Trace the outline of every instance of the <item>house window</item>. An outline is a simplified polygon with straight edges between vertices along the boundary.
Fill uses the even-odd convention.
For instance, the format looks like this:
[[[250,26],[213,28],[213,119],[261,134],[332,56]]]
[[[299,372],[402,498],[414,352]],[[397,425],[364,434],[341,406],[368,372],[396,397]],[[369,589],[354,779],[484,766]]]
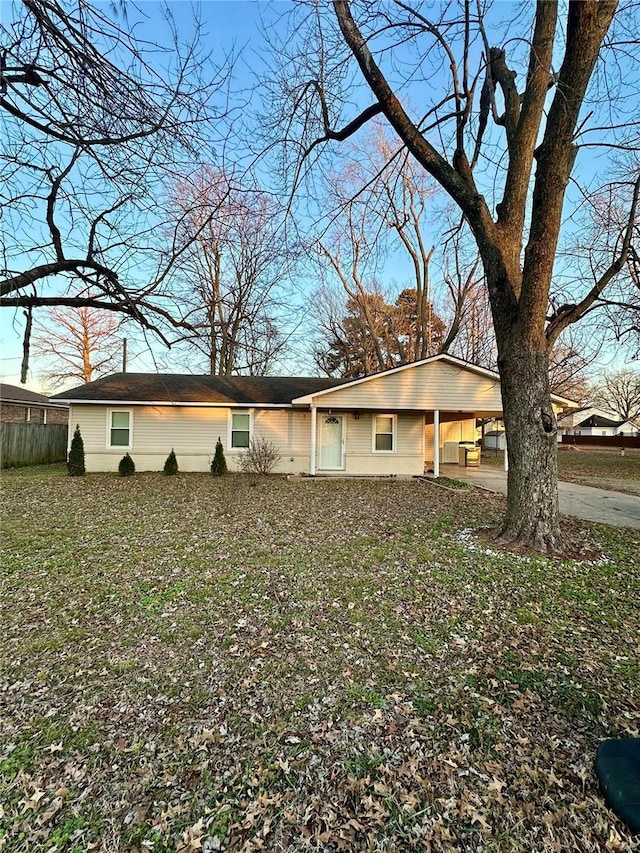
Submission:
[[[131,428],[132,414],[130,410],[112,410],[109,414],[109,429],[108,446],[112,448],[131,448],[132,444],[131,439]]]
[[[231,412],[231,428],[230,447],[233,449],[248,449],[250,445],[251,429],[251,417],[249,413],[241,412]]]
[[[373,452],[395,452],[396,448],[396,415],[375,415],[373,419],[373,444],[372,448]]]

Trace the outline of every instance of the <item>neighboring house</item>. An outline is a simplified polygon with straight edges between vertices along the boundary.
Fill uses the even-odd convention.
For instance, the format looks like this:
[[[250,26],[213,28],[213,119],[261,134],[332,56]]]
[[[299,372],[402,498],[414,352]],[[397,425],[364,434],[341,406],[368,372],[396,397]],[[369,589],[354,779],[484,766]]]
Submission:
[[[586,409],[578,409],[563,416],[558,419],[558,440],[562,441],[562,435],[593,436],[637,436],[640,432],[639,427],[632,422],[622,420],[613,413],[591,407]]]
[[[51,423],[64,424],[68,423],[69,409],[69,403],[54,403],[46,396],[29,390],[25,388],[4,383],[0,383],[0,423],[37,423],[44,424]]]
[[[597,415],[592,416],[578,423],[574,429],[574,434],[590,436],[610,436],[629,435],[633,436],[637,434],[637,430],[632,423],[625,421],[605,417]]]
[[[617,435],[630,436],[636,437],[640,436],[640,423],[628,421],[620,422],[618,429]]]
[[[138,470],[161,470],[167,455],[173,447],[182,471],[208,471],[218,436],[222,440],[229,469],[238,469],[241,455],[255,437],[265,437],[276,445],[280,454],[277,470],[281,472],[333,475],[419,475],[432,466],[437,476],[444,444],[475,441],[475,419],[503,416],[499,375],[448,355],[439,355],[352,381],[323,378],[197,376],[116,373],[58,395],[57,400],[71,404],[70,434],[78,423],[83,438],[87,471],[115,471],[125,451],[131,454]],[[554,395],[554,404],[559,406],[570,402]]]

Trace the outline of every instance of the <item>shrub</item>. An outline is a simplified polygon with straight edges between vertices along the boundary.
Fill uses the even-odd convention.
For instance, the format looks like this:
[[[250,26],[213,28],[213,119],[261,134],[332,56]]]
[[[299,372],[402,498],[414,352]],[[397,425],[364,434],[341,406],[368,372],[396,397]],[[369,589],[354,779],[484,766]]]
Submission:
[[[227,474],[228,470],[222,443],[220,437],[219,437],[216,444],[214,458],[210,467],[211,473],[215,476],[222,476]]]
[[[172,449],[165,462],[163,471],[165,475],[174,475],[178,473],[178,465],[174,449]]]
[[[281,458],[276,444],[268,438],[258,438],[251,441],[249,449],[243,454],[240,460],[240,465],[243,472],[262,475],[267,475],[271,473]]]
[[[67,463],[68,474],[71,476],[83,476],[85,473],[85,457],[83,441],[78,424],[73,435]]]
[[[135,472],[135,466],[134,462],[128,452],[121,460],[118,467],[119,472],[121,476],[132,476]]]

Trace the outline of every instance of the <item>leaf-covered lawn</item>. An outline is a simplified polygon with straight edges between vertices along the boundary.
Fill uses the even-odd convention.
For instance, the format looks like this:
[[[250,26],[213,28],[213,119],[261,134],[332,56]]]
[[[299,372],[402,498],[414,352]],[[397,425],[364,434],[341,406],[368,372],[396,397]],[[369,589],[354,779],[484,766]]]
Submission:
[[[572,446],[558,448],[558,462],[559,476],[561,480],[589,486],[640,495],[640,449],[627,448],[624,457],[620,455],[620,449],[594,448],[587,446]],[[504,453],[489,450],[482,453],[482,465],[490,465],[503,466]]]
[[[207,475],[65,476],[18,472],[3,475],[2,719],[0,848],[4,851],[211,851],[215,850],[480,851],[590,851],[639,849],[600,798],[592,770],[594,751],[602,737],[640,735],[640,606],[640,535],[628,530],[583,526],[609,557],[598,564],[515,557],[483,546],[469,529],[492,522],[503,507],[501,498],[421,481],[219,480]]]

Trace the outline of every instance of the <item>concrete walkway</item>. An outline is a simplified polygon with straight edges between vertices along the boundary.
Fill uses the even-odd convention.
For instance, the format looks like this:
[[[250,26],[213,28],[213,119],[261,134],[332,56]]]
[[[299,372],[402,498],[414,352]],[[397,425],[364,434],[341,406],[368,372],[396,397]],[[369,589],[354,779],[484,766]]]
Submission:
[[[640,529],[640,496],[632,495],[564,482],[558,483],[559,493],[560,513],[591,521],[629,528]],[[476,468],[467,468],[456,465],[445,464],[440,467],[441,476],[461,480],[497,493],[507,494],[507,474],[502,469],[488,466]]]

